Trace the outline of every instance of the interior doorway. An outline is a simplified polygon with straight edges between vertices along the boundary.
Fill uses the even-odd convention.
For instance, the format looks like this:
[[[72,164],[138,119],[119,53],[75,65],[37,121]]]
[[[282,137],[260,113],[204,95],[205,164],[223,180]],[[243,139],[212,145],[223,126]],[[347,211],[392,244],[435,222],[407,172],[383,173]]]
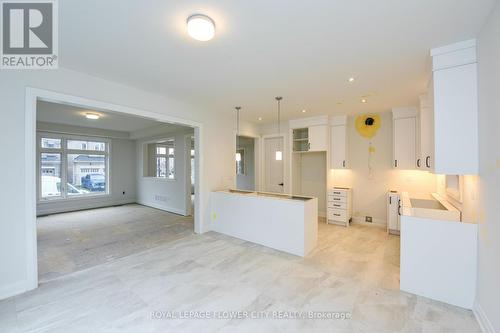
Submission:
[[[199,189],[201,181],[201,162],[198,157],[201,151],[202,124],[170,116],[89,99],[38,89],[26,88],[26,135],[27,165],[33,166],[26,169],[26,208],[30,216],[27,226],[26,263],[28,270],[28,289],[38,288],[37,206],[41,196],[64,199],[58,204],[65,209],[71,205],[73,210],[88,209],[89,201],[81,205],[75,200],[71,200],[71,196],[81,197],[98,203],[103,197],[97,196],[110,194],[112,190],[120,187],[120,181],[114,181],[109,173],[113,166],[122,162],[110,160],[112,152],[123,151],[121,145],[114,145],[110,140],[94,139],[92,138],[102,136],[91,131],[83,138],[79,135],[72,135],[73,129],[80,127],[71,125],[57,135],[52,135],[55,131],[49,126],[44,129],[51,135],[43,135],[46,140],[42,144],[42,138],[37,133],[37,104],[41,102],[59,104],[82,109],[90,110],[89,113],[106,114],[128,117],[136,117],[145,121],[153,121],[169,126],[183,126],[190,129],[194,141],[195,153],[192,160],[194,167],[194,182],[195,192],[194,204],[196,208],[191,219],[190,232],[201,232],[202,220],[199,207],[202,196]],[[142,150],[142,158],[137,157],[137,166],[144,166],[144,168],[137,172],[137,177],[147,182],[151,172],[159,172],[159,177],[172,178],[177,163],[185,160],[180,157],[168,167],[168,160],[173,158],[173,153],[168,150],[171,137],[162,135],[151,142],[157,145],[163,145],[166,149],[166,155],[156,147],[154,155],[146,154],[147,149]],[[155,162],[155,168],[145,167],[146,160]],[[160,201],[169,201],[161,195],[150,195]],[[120,191],[120,194],[129,195],[128,190]],[[92,119],[83,113],[77,116]],[[41,153],[47,154],[42,162]],[[138,205],[139,215],[143,212]],[[120,216],[133,214],[118,213]],[[191,142],[184,148],[191,148]],[[181,196],[181,202],[187,202]],[[60,159],[53,160],[54,155]],[[178,171],[185,169],[183,165]],[[142,148],[150,146],[143,144]],[[186,178],[192,178],[187,173]],[[172,179],[165,179],[166,183]],[[138,210],[134,206],[131,210]],[[83,152],[89,149],[93,151]]]
[[[256,184],[257,166],[257,158],[256,139],[251,137],[243,136],[237,136],[236,159],[236,185],[237,189],[244,190],[253,191],[257,188]]]
[[[265,137],[264,140],[264,191],[268,192],[283,193],[284,191],[284,158],[286,155],[284,152],[284,140],[283,136],[274,136],[270,137]]]

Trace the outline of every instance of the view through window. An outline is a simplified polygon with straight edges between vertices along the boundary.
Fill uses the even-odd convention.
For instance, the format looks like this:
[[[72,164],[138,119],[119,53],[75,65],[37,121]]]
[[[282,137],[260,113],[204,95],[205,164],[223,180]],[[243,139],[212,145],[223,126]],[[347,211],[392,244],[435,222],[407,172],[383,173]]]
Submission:
[[[40,138],[39,154],[40,176],[40,199],[50,199],[65,198],[108,193],[108,167],[107,169],[108,159],[109,143],[105,140],[80,138],[76,139],[70,136],[58,135],[44,135],[42,134]]]

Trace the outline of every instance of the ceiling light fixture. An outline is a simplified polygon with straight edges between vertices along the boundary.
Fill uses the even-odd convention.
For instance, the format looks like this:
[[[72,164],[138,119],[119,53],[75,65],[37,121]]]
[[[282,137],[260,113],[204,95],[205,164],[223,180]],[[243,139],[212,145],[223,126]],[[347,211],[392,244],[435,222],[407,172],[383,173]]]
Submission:
[[[100,117],[100,115],[95,113],[86,113],[85,116],[88,119],[94,120],[98,120]]]
[[[306,113],[306,110],[304,109],[303,108],[302,113]]]
[[[261,121],[262,121],[263,118],[262,117],[258,117],[258,120]]]
[[[278,96],[279,97],[275,97],[277,104],[278,128],[278,136],[280,133],[280,103],[282,99],[282,97]],[[275,153],[275,158],[277,161],[281,161],[283,158],[283,154],[281,150],[277,150]]]
[[[347,80],[352,83],[352,81],[353,83],[355,79],[354,78],[354,77],[351,77]]]
[[[214,37],[215,33],[215,24],[213,20],[209,17],[205,15],[199,14],[195,14],[188,17],[187,22],[187,31],[189,35],[194,39],[200,41],[209,41]]]
[[[361,99],[361,103],[367,103],[367,99],[363,98]]]

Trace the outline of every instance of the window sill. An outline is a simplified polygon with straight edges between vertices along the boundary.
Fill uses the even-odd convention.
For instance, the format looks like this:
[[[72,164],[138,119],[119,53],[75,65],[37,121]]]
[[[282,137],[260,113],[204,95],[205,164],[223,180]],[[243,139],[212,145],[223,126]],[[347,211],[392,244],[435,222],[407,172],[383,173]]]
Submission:
[[[170,182],[174,182],[178,180],[176,178],[170,179],[172,178],[155,177],[143,176],[142,179],[155,180]]]
[[[107,193],[102,193],[104,194],[98,194],[86,195],[76,196],[64,198],[58,198],[42,199],[38,199],[37,203],[40,204],[47,204],[55,202],[67,202],[80,200],[85,199],[93,199],[107,197],[111,197],[111,194]]]

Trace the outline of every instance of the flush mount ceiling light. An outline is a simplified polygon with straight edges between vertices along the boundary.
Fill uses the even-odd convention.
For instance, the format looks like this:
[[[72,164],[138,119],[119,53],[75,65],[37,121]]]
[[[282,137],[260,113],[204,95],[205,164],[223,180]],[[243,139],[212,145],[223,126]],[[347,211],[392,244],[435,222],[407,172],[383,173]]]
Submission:
[[[261,121],[262,121],[263,118],[262,117],[258,117],[258,120]]]
[[[100,115],[95,113],[86,113],[85,116],[88,119],[94,120],[98,120],[100,117]]]
[[[303,108],[302,113],[306,113],[306,110],[304,109]]]
[[[187,31],[189,35],[194,39],[200,41],[209,41],[214,37],[215,33],[215,24],[213,20],[209,17],[205,15],[200,14],[196,14],[191,16],[187,18]]]
[[[347,80],[352,83],[353,81],[354,83],[355,78],[353,77],[351,77]]]
[[[367,99],[363,98],[361,99],[361,103],[367,103]]]

